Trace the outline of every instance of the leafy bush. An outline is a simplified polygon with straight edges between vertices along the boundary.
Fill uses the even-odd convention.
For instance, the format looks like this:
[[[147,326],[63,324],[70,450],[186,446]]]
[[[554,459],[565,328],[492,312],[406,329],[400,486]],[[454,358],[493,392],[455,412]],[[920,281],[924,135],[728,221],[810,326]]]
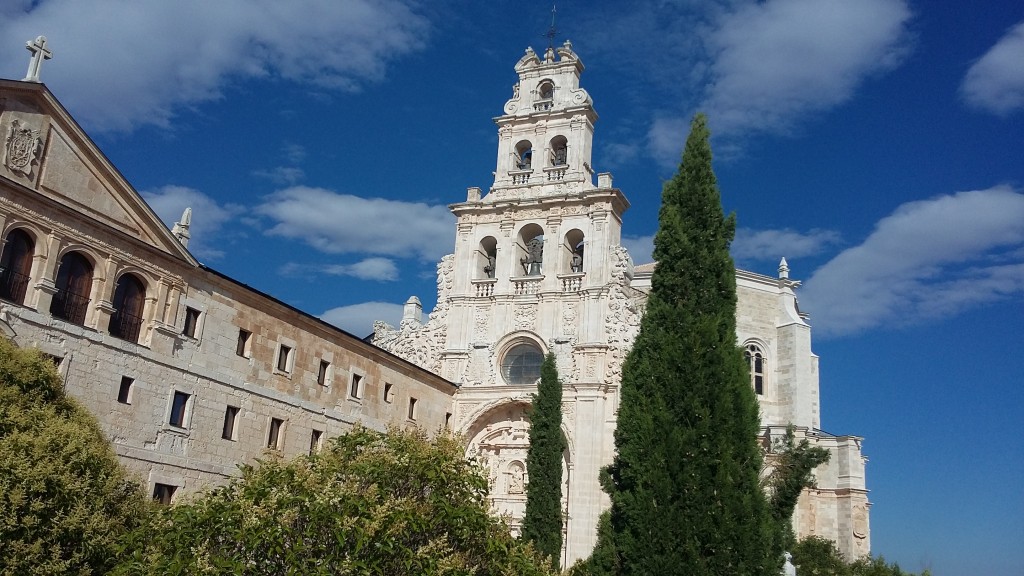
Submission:
[[[386,434],[359,428],[335,439],[320,453],[286,462],[276,459],[243,468],[242,477],[197,499],[162,510],[148,527],[137,531],[127,545],[130,555],[119,571],[124,574],[182,574],[325,575],[329,574],[378,575],[552,575],[545,561],[528,546],[510,537],[508,527],[488,513],[487,482],[476,466],[465,459],[463,446],[447,434],[429,442],[423,432],[393,430]]]
[[[97,422],[88,412],[64,394],[60,377],[51,362],[35,350],[20,350],[7,340],[0,337],[0,547],[0,574],[107,574],[115,562],[118,539],[141,520],[147,508],[147,502],[139,487],[128,479]]]

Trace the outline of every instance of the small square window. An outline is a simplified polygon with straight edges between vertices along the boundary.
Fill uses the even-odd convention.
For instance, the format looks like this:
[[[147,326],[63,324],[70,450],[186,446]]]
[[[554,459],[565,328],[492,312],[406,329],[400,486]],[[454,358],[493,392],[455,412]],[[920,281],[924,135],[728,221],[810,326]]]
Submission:
[[[190,395],[176,390],[174,393],[169,421],[169,425],[184,429],[186,422],[186,410]]]
[[[408,408],[408,412],[407,416],[409,420],[416,420],[416,416],[417,400],[416,398],[410,398]]]
[[[290,364],[290,357],[292,353],[292,348],[282,344],[279,348],[277,363],[277,370],[286,373],[290,372],[289,368]]]
[[[357,374],[353,373],[352,376],[350,390],[350,397],[355,399],[361,398],[362,394],[362,382],[363,378],[362,375]]]
[[[267,448],[274,450],[279,450],[281,430],[283,424],[283,420],[276,418],[271,418],[268,434]]]
[[[326,386],[328,383],[329,370],[331,365],[327,360],[321,360],[319,365],[319,369],[317,379],[317,383],[322,386]]]
[[[236,355],[247,358],[251,357],[251,342],[252,332],[240,328],[236,348]]]
[[[165,505],[169,505],[170,504],[177,489],[176,486],[160,483],[156,483],[154,487],[153,500]]]
[[[123,376],[120,383],[117,400],[119,403],[131,405],[132,401],[132,395],[134,380],[134,378]]]
[[[200,316],[200,311],[190,307],[186,307],[185,314],[185,319],[182,334],[187,337],[194,338],[197,336],[198,325]]]
[[[319,430],[313,429],[311,433],[309,453],[311,455],[319,451],[322,447],[322,443],[323,431]]]
[[[383,398],[384,402],[388,403],[392,403],[394,399],[394,394],[393,390],[394,386],[390,383],[385,383],[384,386]]]
[[[236,428],[237,416],[239,412],[239,407],[227,405],[225,412],[223,425],[222,438],[228,440],[236,440]]]

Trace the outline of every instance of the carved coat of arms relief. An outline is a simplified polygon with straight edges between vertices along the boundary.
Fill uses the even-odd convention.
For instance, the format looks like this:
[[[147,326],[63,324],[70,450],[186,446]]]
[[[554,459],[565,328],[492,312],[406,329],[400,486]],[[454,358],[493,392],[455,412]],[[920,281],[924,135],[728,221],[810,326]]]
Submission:
[[[37,162],[37,157],[41,147],[40,130],[32,128],[15,119],[11,122],[5,142],[4,149],[4,165],[13,172],[31,178],[33,167]]]

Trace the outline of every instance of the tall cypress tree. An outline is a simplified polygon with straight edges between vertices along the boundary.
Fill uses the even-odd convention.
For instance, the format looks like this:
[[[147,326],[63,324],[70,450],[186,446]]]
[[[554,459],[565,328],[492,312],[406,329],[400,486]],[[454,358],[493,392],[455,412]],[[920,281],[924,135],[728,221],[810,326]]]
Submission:
[[[562,390],[553,353],[549,353],[542,364],[540,381],[530,414],[529,447],[527,458],[527,470],[528,478],[526,510],[522,528],[522,538],[534,542],[536,549],[550,557],[553,565],[558,566],[562,545],[562,530],[563,524],[561,498],[563,467],[563,454],[567,446],[561,431]]]
[[[618,454],[610,468],[613,536],[620,574],[667,575],[777,575],[781,564],[777,533],[759,479],[763,459],[756,438],[759,428],[758,406],[736,338],[736,301],[735,270],[728,250],[735,231],[735,217],[723,215],[704,115],[694,117],[679,171],[664,187],[654,254],[657,264],[640,332],[624,365],[615,442]]]

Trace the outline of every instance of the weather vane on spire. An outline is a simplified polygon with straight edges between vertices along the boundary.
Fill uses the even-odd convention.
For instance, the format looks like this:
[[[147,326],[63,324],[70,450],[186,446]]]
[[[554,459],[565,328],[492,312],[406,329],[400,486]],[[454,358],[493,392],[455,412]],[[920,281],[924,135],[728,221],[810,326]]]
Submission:
[[[551,24],[548,30],[545,35],[548,39],[548,47],[549,49],[553,48],[554,40],[557,34],[556,21],[556,5],[553,3],[551,12],[552,16],[551,20]]]

